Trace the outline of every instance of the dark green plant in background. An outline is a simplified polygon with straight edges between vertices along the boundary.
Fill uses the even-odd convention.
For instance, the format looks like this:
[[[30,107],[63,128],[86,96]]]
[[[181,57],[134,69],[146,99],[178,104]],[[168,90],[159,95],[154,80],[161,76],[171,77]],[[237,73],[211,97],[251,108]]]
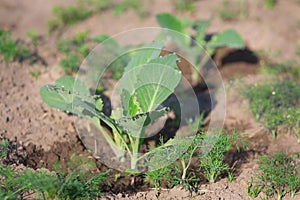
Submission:
[[[94,36],[95,37],[90,37],[87,31],[82,31],[84,32],[79,32],[75,34],[72,38],[62,38],[58,39],[56,45],[57,51],[61,53],[62,57],[59,64],[64,70],[66,74],[76,74],[80,66],[83,61],[88,55],[93,48],[103,41],[107,40],[109,41],[102,44],[106,51],[118,55],[118,52],[122,49],[115,40],[114,40],[107,35],[103,34]],[[107,70],[112,73],[111,77],[115,80],[119,79],[122,75],[124,67],[122,66],[126,66],[129,60],[128,56],[124,55],[122,58],[115,61],[108,66]]]
[[[144,5],[145,2],[150,0],[139,1],[141,0],[122,0],[119,4],[115,4],[113,7],[113,11],[114,15],[118,16],[120,15],[129,9],[131,9],[135,11],[139,17],[143,19],[144,18],[149,14],[147,10]]]
[[[18,40],[15,40],[11,38],[11,32],[9,31],[4,30],[0,30],[0,59],[6,62],[14,61],[18,61],[20,62],[31,57],[31,53],[30,50],[25,47],[18,42]]]
[[[147,14],[147,9],[145,9],[143,5],[146,1],[132,0],[113,1],[107,0],[77,0],[75,6],[55,6],[52,10],[54,17],[48,21],[48,33],[52,33],[57,30],[61,31],[65,28],[69,26],[73,25],[90,17],[93,15],[112,8],[114,14],[117,16],[129,9],[133,9],[137,13],[139,17],[144,18]]]
[[[88,32],[78,32],[73,38],[69,39],[63,38],[58,40],[57,43],[56,47],[58,51],[64,54],[64,58],[60,61],[60,66],[62,66],[67,74],[71,74],[78,71],[79,68],[83,60],[88,54],[90,50],[89,46],[87,45],[88,39]]]
[[[264,73],[262,74],[273,75],[282,75],[286,76],[290,79],[292,79],[296,82],[300,75],[300,66],[298,66],[297,62],[293,61],[287,61],[280,63],[273,63],[269,61],[265,60],[261,60],[263,61],[260,61],[260,72]]]
[[[276,138],[279,128],[282,128],[298,135],[298,140],[300,143],[300,134],[299,130],[300,124],[300,109],[299,105],[300,101],[300,95],[299,84],[291,80],[283,80],[278,79],[260,84],[249,84],[242,87],[241,92],[244,96],[248,99],[250,108],[256,120],[262,122],[270,131],[274,139]]]
[[[268,9],[271,9],[275,7],[277,2],[277,0],[264,0],[264,7]]]
[[[195,0],[175,0],[174,2],[175,8],[177,11],[182,12],[189,12],[193,14],[194,13],[196,8],[195,4]]]
[[[274,197],[278,200],[280,200],[289,193],[293,198],[300,189],[300,167],[295,163],[299,162],[299,157],[297,162],[292,157],[288,156],[282,152],[278,152],[270,156],[260,156],[258,160],[258,169],[257,173],[253,176],[251,180],[247,185],[247,191],[250,196],[254,197],[258,196],[259,193],[263,193],[267,197]]]
[[[27,32],[26,35],[30,40],[32,45],[35,49],[36,52],[37,50],[37,48],[40,43],[41,39],[41,36],[38,36],[34,30],[31,30]]]
[[[77,23],[81,21],[86,19],[96,13],[106,9],[110,7],[111,5],[108,0],[78,0],[76,5],[64,7],[65,6],[55,6],[52,10],[54,17],[48,21],[48,30],[50,34],[56,30],[61,30],[66,27]]]
[[[240,0],[239,3],[230,1],[228,0],[223,0],[221,8],[220,7],[217,11],[220,18],[224,21],[232,21],[243,18],[246,18],[248,13],[248,5],[247,0]]]
[[[218,48],[222,47],[243,48],[244,44],[242,37],[233,29],[228,29],[218,33],[212,35],[211,39],[207,40],[206,35],[206,30],[210,23],[210,20],[196,20],[192,22],[184,18],[178,18],[168,13],[162,13],[155,16],[158,23],[162,28],[166,28],[176,32],[176,33],[166,30],[165,33],[178,47],[188,61],[193,64],[192,69],[192,78],[195,82],[199,77],[199,71],[206,65],[208,61]],[[191,34],[186,30],[190,27],[195,32]],[[178,36],[178,32],[186,36],[177,37]],[[195,38],[193,40],[192,36]],[[193,43],[197,43],[193,45]]]

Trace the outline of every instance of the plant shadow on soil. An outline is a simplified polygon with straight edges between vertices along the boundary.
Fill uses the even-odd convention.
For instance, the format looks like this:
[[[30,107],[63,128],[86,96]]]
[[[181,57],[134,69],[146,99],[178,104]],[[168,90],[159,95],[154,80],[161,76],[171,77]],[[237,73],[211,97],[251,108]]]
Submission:
[[[259,62],[259,57],[252,51],[247,47],[243,49],[234,49],[226,47],[222,48],[220,48],[213,56],[213,58],[215,62],[219,69],[223,79],[226,79],[235,77],[239,77],[249,75],[257,74],[257,71],[260,67]]]

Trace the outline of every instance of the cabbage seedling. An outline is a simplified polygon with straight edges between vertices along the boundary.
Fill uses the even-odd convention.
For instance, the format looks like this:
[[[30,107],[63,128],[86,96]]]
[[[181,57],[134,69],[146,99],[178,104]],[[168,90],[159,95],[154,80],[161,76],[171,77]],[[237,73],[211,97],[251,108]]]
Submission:
[[[223,47],[227,47],[240,48],[244,47],[244,43],[242,38],[236,31],[232,29],[228,29],[221,32],[215,34],[208,40],[206,36],[206,30],[210,23],[210,20],[206,20],[202,21],[198,20],[191,22],[184,18],[180,19],[170,14],[166,13],[162,13],[155,16],[158,23],[162,28],[166,28],[165,32],[171,39],[179,48],[183,53],[188,52],[194,52],[184,56],[189,60],[189,62],[194,65],[192,77],[193,81],[197,80],[198,76],[198,71],[202,69],[204,65],[208,62],[209,58],[213,55],[218,48]],[[188,36],[189,34],[186,30],[187,28],[191,28],[195,31],[194,39]],[[188,37],[178,37],[178,32],[182,34]],[[173,30],[168,32],[168,29]],[[173,31],[177,32],[175,35]],[[206,50],[206,53],[202,52]]]
[[[130,169],[130,173],[137,172],[139,162],[143,163],[148,159],[153,157],[151,153],[140,156],[140,149],[145,133],[146,127],[156,120],[165,115],[169,111],[168,107],[162,106],[162,103],[172,94],[179,83],[181,78],[181,72],[178,68],[176,62],[180,59],[174,54],[169,54],[164,56],[160,56],[161,50],[163,46],[163,42],[154,42],[145,46],[143,51],[134,52],[132,58],[124,70],[124,73],[119,82],[119,91],[121,102],[121,108],[114,109],[109,117],[102,112],[103,104],[101,97],[97,95],[92,95],[87,87],[81,81],[70,76],[64,76],[55,81],[55,85],[46,85],[41,88],[40,94],[44,102],[51,107],[74,114],[89,120],[99,129],[115,154],[118,161],[125,162],[129,157]],[[111,128],[111,132],[106,130],[101,126],[100,122],[104,123]],[[167,148],[171,146],[170,141],[165,144]]]

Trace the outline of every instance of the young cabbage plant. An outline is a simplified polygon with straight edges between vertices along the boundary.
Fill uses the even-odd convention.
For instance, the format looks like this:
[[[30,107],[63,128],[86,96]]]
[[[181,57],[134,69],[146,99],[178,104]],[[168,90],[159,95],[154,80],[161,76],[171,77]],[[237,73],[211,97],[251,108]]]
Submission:
[[[99,95],[92,95],[87,87],[81,81],[70,76],[64,76],[55,81],[55,85],[46,85],[41,88],[40,94],[44,102],[51,107],[74,114],[89,120],[99,129],[115,154],[117,158],[120,162],[127,162],[129,157],[130,169],[130,173],[137,172],[138,166],[138,162],[143,162],[148,156],[140,156],[140,149],[145,133],[146,128],[168,112],[169,108],[161,105],[172,94],[179,83],[181,78],[181,73],[177,66],[178,57],[174,54],[170,54],[163,56],[159,56],[163,47],[163,42],[154,42],[147,45],[140,51],[134,52],[132,58],[124,70],[123,75],[119,81],[119,91],[121,103],[121,107],[112,110],[112,114],[108,116],[103,113],[103,101]],[[101,126],[100,122],[104,123],[111,128],[111,132],[106,130]]]
[[[177,18],[170,14],[166,13],[162,13],[155,16],[158,23],[162,28],[166,28],[165,33],[179,48],[183,53],[188,52],[188,55],[184,55],[193,65],[192,81],[197,81],[199,72],[208,61],[218,48],[223,47],[244,48],[244,43],[242,38],[234,29],[228,29],[218,33],[212,35],[211,39],[207,39],[206,30],[210,23],[210,20],[197,20],[192,22],[186,19],[182,18]],[[195,31],[193,37],[187,32],[186,28],[191,28]],[[187,37],[178,37],[178,33],[179,32]],[[167,29],[173,30],[171,32]],[[173,31],[177,32],[176,34]]]

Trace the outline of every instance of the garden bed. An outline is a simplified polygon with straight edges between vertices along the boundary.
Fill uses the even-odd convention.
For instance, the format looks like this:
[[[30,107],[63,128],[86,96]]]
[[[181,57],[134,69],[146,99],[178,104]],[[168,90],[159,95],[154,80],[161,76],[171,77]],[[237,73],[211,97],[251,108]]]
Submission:
[[[141,175],[136,176],[134,186],[132,182],[132,177],[122,173],[117,177],[113,176],[120,173],[114,169],[109,172],[113,175],[107,179],[107,184],[102,186],[103,197],[109,199],[186,199],[191,197],[197,199],[253,199],[246,194],[247,183],[254,174],[258,165],[256,160],[261,155],[270,155],[281,150],[287,154],[300,153],[300,146],[295,136],[284,131],[278,131],[277,140],[273,140],[269,130],[255,120],[249,106],[249,102],[239,93],[237,87],[242,76],[242,83],[254,84],[264,82],[270,75],[261,73],[261,61],[283,63],[288,59],[300,60],[295,54],[295,38],[300,38],[300,29],[296,22],[300,19],[297,14],[300,7],[295,1],[279,1],[275,8],[271,10],[266,9],[261,6],[260,1],[249,2],[249,17],[231,22],[225,22],[215,17],[211,23],[210,32],[215,32],[229,28],[235,28],[245,40],[247,48],[242,50],[227,48],[219,49],[213,57],[223,78],[227,95],[226,114],[224,128],[230,132],[235,129],[247,140],[248,148],[238,152],[226,152],[224,161],[235,168],[234,174],[235,179],[230,183],[223,174],[216,183],[209,183],[202,177],[197,191],[192,193],[180,187],[169,188],[165,187],[158,191],[147,183]],[[75,116],[48,107],[42,100],[39,93],[42,86],[51,83],[65,73],[58,65],[62,55],[55,50],[55,42],[60,36],[47,34],[47,21],[51,14],[52,3],[43,3],[45,11],[41,13],[33,13],[29,2],[17,8],[17,3],[12,1],[3,1],[2,6],[7,8],[1,15],[9,15],[9,10],[16,10],[24,16],[16,20],[0,21],[1,29],[11,29],[13,38],[25,38],[25,32],[31,29],[35,29],[42,39],[37,51],[42,58],[33,64],[28,60],[21,62],[0,62],[0,135],[12,142],[12,148],[6,162],[15,166],[21,165],[35,170],[42,168],[53,170],[53,164],[58,161],[65,164],[72,154],[91,156],[90,157],[101,173],[109,169],[92,157],[82,143],[77,134],[74,122]],[[132,10],[127,11],[120,17],[115,17],[110,10],[106,10],[102,13],[98,13],[67,29],[62,35],[66,38],[79,30],[90,30],[90,35],[103,34],[114,34],[138,26],[158,26],[153,19],[155,14],[162,12],[172,12],[173,8],[168,1],[161,4],[155,0],[148,16],[141,22]],[[221,1],[196,1],[196,11],[194,15],[184,14],[191,19],[206,19],[211,11],[216,11]],[[93,24],[102,19],[101,25],[97,26]],[[281,52],[280,58],[274,53]],[[268,52],[260,54],[260,49]],[[37,76],[32,75],[34,71],[38,72]],[[289,194],[283,198],[289,200]],[[73,5],[71,1],[64,4]],[[285,71],[277,76],[283,76]],[[219,109],[217,104],[213,109]],[[37,21],[30,21],[33,17]],[[299,199],[298,195],[293,199]],[[278,20],[273,20],[278,16]]]

